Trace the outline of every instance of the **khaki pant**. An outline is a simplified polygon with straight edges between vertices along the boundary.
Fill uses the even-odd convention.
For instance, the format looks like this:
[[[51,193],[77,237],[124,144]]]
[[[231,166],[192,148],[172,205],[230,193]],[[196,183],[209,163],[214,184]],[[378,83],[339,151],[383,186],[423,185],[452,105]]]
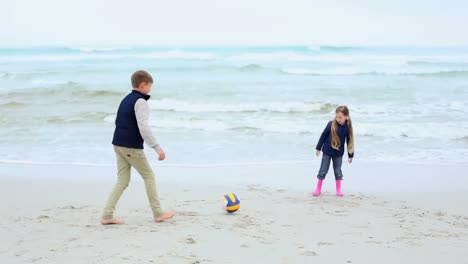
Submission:
[[[120,198],[123,192],[127,187],[130,181],[131,171],[131,167],[135,168],[142,177],[144,181],[149,202],[155,218],[160,216],[162,212],[156,188],[154,173],[146,158],[145,152],[141,149],[137,149],[114,146],[114,150],[116,154],[118,174],[118,180],[112,192],[109,197],[103,213],[103,219],[111,219],[115,210],[116,205]]]

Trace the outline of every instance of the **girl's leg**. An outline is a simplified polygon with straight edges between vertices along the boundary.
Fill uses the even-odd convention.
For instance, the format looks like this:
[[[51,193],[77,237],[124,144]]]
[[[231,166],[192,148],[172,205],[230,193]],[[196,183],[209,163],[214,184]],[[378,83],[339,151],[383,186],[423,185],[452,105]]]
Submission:
[[[335,180],[342,180],[343,178],[342,169],[341,171],[343,157],[333,157],[333,167],[335,176]]]
[[[319,172],[317,176],[318,179],[320,180],[324,180],[329,169],[331,160],[331,156],[327,155],[328,154],[323,154],[321,164],[321,168],[320,166]]]
[[[329,169],[331,157],[325,154],[323,154],[321,165],[317,178],[318,178],[317,186],[316,189],[313,194],[314,196],[318,196],[321,194],[321,190],[323,182]]]
[[[343,177],[343,175],[341,169],[343,157],[334,157],[333,160],[333,165],[336,183],[336,195],[339,196],[343,196],[343,194],[341,190],[341,185]]]

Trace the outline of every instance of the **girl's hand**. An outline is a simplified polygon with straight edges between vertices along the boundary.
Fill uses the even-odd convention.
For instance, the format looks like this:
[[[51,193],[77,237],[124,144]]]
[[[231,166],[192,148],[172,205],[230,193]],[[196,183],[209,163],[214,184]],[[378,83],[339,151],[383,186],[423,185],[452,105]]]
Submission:
[[[353,159],[352,158],[348,158],[348,162],[351,164]]]
[[[316,150],[316,156],[320,156],[320,152],[322,152],[320,150]]]

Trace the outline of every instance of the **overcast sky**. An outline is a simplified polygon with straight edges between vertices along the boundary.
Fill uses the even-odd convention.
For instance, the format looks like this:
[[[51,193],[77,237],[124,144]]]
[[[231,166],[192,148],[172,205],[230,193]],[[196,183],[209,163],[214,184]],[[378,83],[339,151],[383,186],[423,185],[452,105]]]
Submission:
[[[454,0],[437,1],[433,0],[293,0],[188,0],[184,1],[178,0],[111,0],[0,0],[0,46],[51,45],[178,45],[279,45],[294,44],[305,45],[318,44],[341,45],[468,45],[468,1]]]

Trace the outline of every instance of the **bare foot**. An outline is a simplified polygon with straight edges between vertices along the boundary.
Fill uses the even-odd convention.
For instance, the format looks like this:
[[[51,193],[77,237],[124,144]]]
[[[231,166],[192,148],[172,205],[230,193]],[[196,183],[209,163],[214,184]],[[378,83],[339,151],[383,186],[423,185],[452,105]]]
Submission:
[[[160,222],[164,221],[173,217],[176,213],[175,211],[166,211],[168,212],[163,212],[160,216],[154,219],[156,222]]]
[[[103,225],[119,224],[123,224],[124,222],[125,221],[115,218],[111,218],[113,219],[101,219],[100,223]]]

